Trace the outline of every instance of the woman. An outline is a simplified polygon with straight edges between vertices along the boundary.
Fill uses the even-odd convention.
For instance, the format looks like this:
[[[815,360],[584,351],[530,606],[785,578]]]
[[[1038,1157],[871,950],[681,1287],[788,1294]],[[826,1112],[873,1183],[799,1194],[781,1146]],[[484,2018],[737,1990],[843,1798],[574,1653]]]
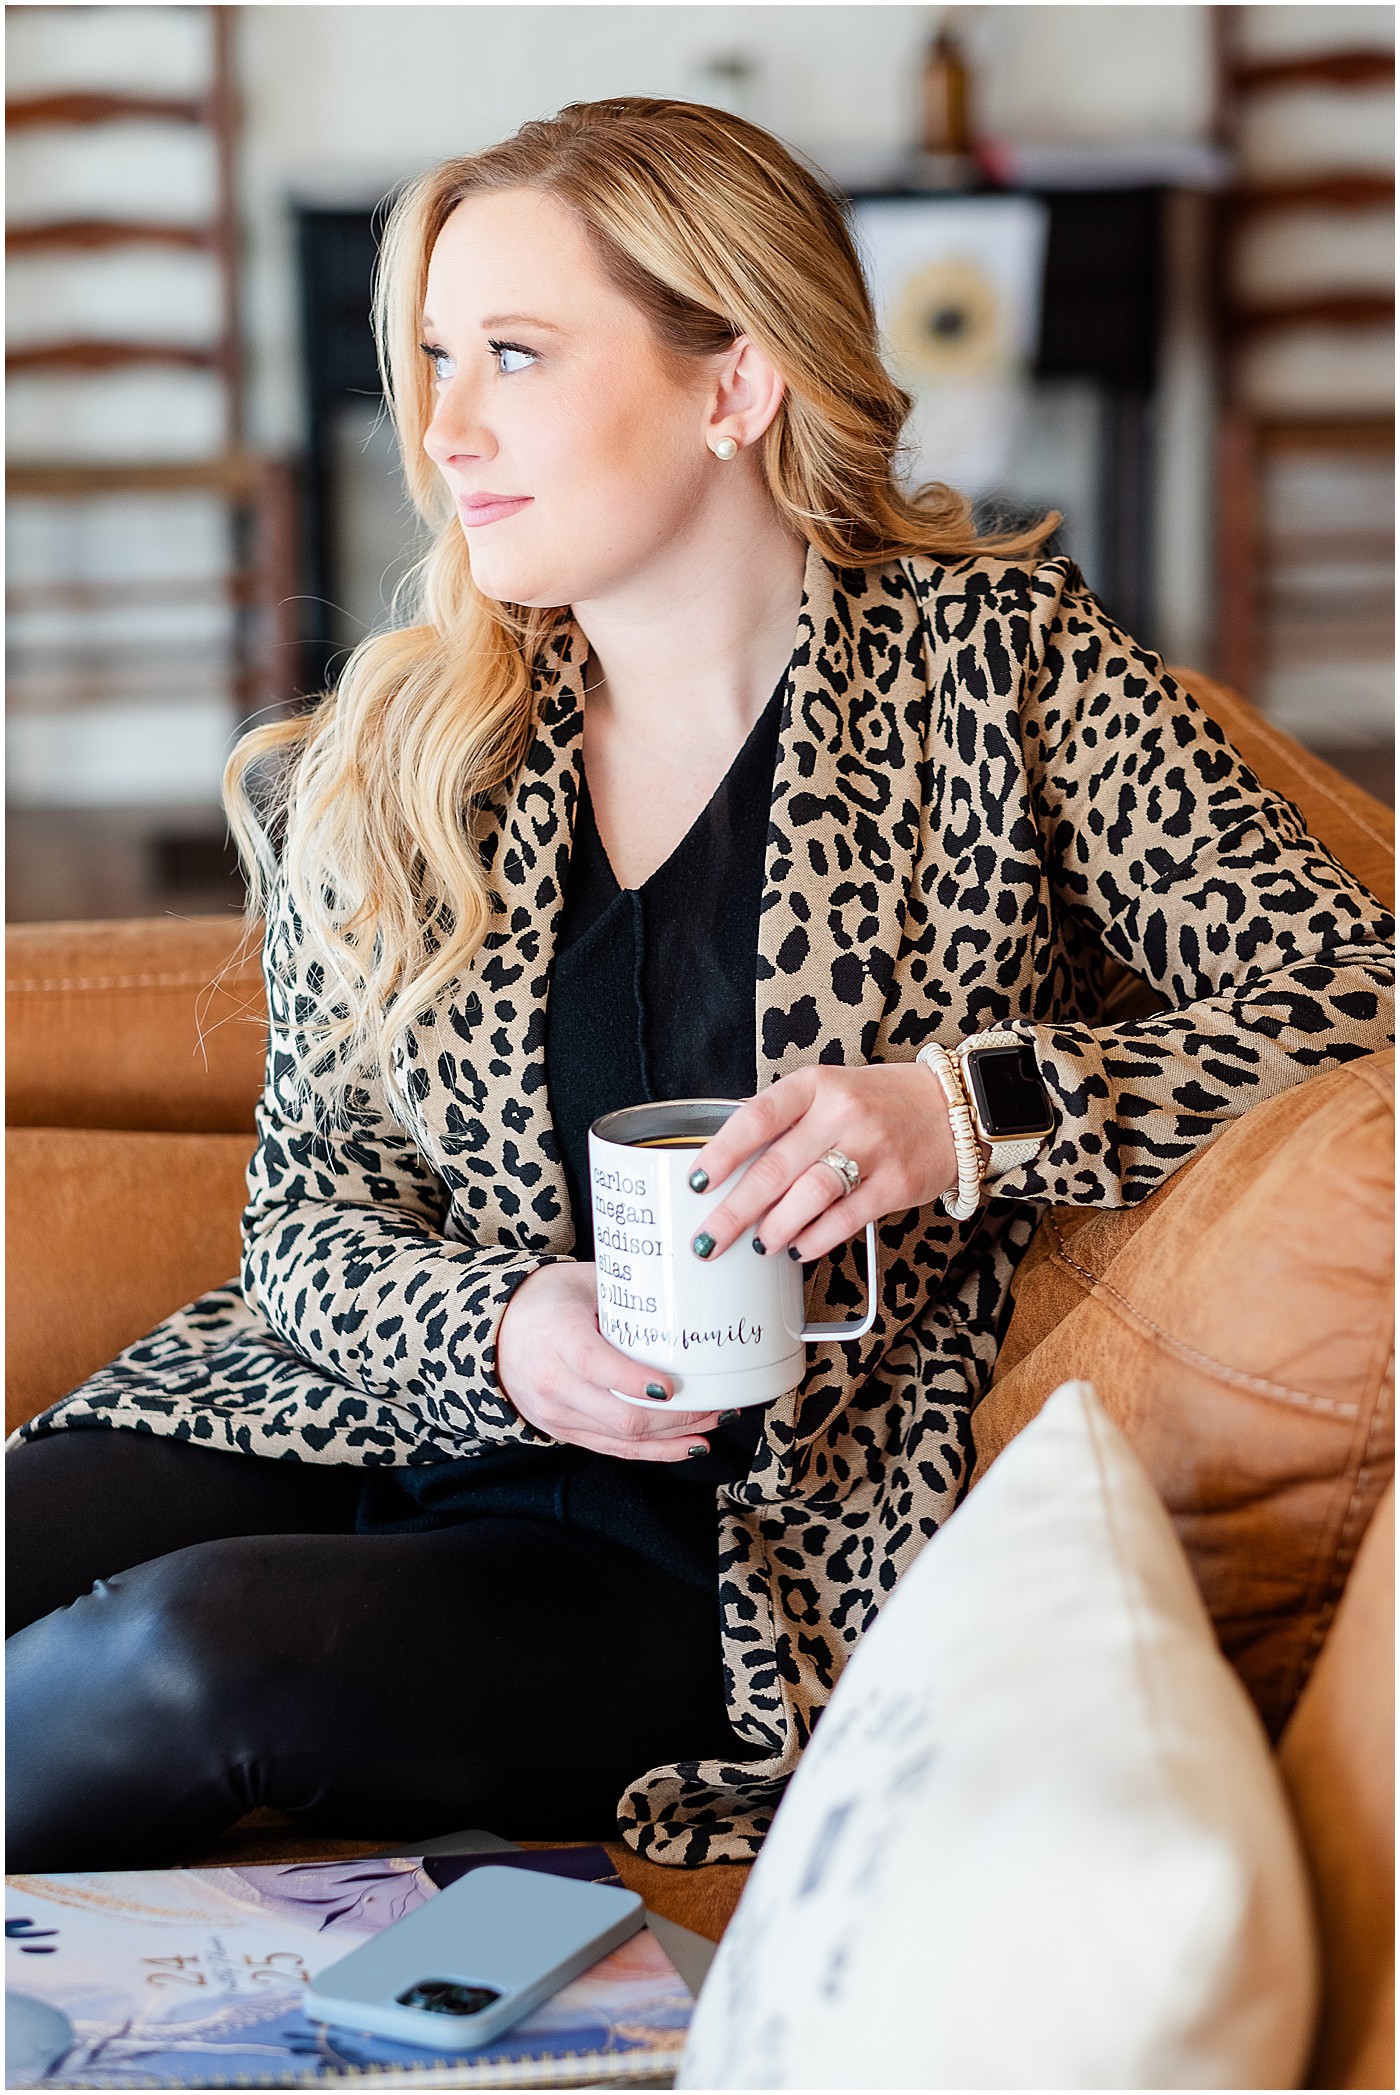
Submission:
[[[610,1831],[665,1863],[749,1858],[852,1645],[967,1480],[970,1417],[994,1359],[1013,1272],[1044,1204],[1137,1202],[1256,1100],[1386,1041],[1391,972],[1383,914],[1143,651],[1121,636],[1040,534],[983,543],[947,489],[907,500],[891,475],[907,401],[880,366],[869,299],[837,204],[772,138],[713,109],[628,99],[578,107],[426,177],[401,200],[386,241],[379,312],[387,384],[415,500],[438,527],[417,624],[367,642],[312,716],[249,736],[232,766],[234,820],[266,899],[271,1036],[241,1280],[183,1311],[27,1429],[12,1462],[11,1867],[60,1868],[175,1854],[264,1803],[318,1826],[421,1834],[472,1821],[543,1835]],[[765,1141],[773,1146],[693,1240],[702,1257],[749,1233],[765,1256],[811,1261],[811,1314],[846,1315],[862,1290],[850,1240],[879,1219],[879,1319],[865,1340],[815,1352],[800,1391],[736,1418],[674,1416],[666,1378],[617,1354],[598,1334],[583,1142],[592,1117],[639,1098],[698,1094],[747,1099],[696,1162],[714,1185]],[[944,1049],[1035,1094],[1027,1118],[982,1102],[980,1143]],[[1103,1020],[1109,961],[1144,975],[1167,1008],[1125,1024]],[[274,754],[282,765],[256,820],[242,782]]]

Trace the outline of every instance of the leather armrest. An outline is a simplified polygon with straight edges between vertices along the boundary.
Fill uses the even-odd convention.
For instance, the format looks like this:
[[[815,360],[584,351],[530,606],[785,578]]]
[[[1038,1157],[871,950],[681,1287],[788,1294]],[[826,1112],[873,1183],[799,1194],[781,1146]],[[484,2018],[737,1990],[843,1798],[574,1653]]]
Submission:
[[[7,1119],[10,1126],[250,1132],[263,1078],[266,1021],[257,939],[246,940],[241,919],[226,917],[13,925],[7,928]]]
[[[175,1308],[237,1275],[240,1254],[239,1229],[251,1135],[150,1133],[18,1128],[7,1134],[7,1371],[6,1424],[8,1432],[60,1397]]]
[[[1394,904],[1394,815],[1388,808],[1276,727],[1231,689],[1190,668],[1172,668],[1169,673],[1219,725],[1262,783],[1297,805],[1313,835],[1388,908]],[[1113,1025],[1144,1017],[1164,1008],[1166,1000],[1143,979],[1115,961],[1107,969],[1103,1023]]]
[[[1292,801],[1302,813],[1311,831],[1387,908],[1394,905],[1394,812],[1280,730],[1230,688],[1190,668],[1173,668],[1170,673],[1216,721],[1262,783]]]

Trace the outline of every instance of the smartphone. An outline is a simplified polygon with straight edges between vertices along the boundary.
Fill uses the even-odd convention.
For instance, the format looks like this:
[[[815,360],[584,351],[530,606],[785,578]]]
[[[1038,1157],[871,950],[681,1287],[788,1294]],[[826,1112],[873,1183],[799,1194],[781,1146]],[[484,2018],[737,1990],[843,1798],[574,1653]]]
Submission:
[[[440,2051],[463,2052],[493,2041],[538,2004],[641,1929],[645,1914],[642,1898],[621,1888],[553,1876],[508,1865],[476,1868],[311,1979],[303,2004],[310,2018]]]

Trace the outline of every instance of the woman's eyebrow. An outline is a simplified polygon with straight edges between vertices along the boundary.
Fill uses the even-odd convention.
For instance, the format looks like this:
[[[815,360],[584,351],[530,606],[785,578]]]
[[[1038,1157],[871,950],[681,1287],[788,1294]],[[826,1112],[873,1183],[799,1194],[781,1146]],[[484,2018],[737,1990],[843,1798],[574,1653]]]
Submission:
[[[479,324],[484,329],[497,329],[508,325],[525,326],[541,331],[558,334],[565,331],[558,325],[538,317],[522,313],[507,313],[484,317]],[[426,333],[437,332],[437,324],[425,310],[421,318],[421,328]]]
[[[509,325],[523,325],[534,329],[557,334],[564,331],[558,326],[546,320],[523,313],[508,313],[485,317],[480,324],[485,328],[497,328]]]

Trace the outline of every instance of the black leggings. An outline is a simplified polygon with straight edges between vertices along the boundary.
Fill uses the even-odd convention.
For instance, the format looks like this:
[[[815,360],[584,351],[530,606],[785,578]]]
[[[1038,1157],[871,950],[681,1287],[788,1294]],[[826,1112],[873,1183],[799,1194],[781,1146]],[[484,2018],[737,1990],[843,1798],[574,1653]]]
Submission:
[[[743,1756],[724,1713],[717,1601],[615,1545],[546,1520],[490,1517],[420,1534],[356,1535],[353,1524],[364,1471],[224,1453],[134,1431],[68,1430],[21,1446],[8,1457],[8,1869],[43,1872],[172,1862],[259,1807],[276,1806],[317,1832],[400,1840],[478,1825],[521,1838],[613,1838],[617,1798],[648,1767],[681,1758]]]

